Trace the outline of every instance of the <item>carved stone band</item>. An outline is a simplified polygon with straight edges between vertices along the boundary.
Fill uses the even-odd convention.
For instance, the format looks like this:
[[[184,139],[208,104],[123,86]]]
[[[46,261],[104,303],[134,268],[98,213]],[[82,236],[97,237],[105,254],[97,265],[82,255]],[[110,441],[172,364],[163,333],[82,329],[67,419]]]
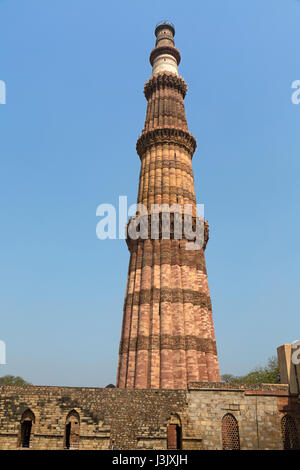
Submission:
[[[212,310],[211,301],[210,297],[206,294],[199,291],[195,291],[187,289],[171,288],[163,287],[161,288],[143,289],[132,294],[128,294],[125,300],[125,306],[149,304],[166,302],[171,303],[190,303],[195,306],[199,306],[202,308],[207,308],[208,310]]]
[[[186,350],[184,351],[192,350],[207,353],[217,354],[216,342],[210,338],[201,338],[194,336],[166,335],[160,335],[142,336],[133,337],[129,339],[125,338],[121,341],[119,350],[120,354],[128,353],[130,351],[149,350],[147,351],[164,349],[171,350]]]
[[[162,160],[158,160],[151,162],[150,162],[149,166],[145,167],[143,171],[141,173],[141,177],[145,177],[150,171],[155,171],[158,169],[162,170],[166,168],[169,169],[173,169],[183,171],[190,175],[193,179],[193,171],[191,166],[179,161],[180,160],[171,159],[173,160],[168,160],[160,159]]]
[[[196,148],[196,141],[193,135],[189,133],[179,129],[173,128],[158,128],[151,131],[146,132],[140,136],[137,142],[136,147],[137,152],[141,159],[144,155],[147,149],[152,146],[164,143],[181,146],[188,152],[191,158],[193,155]]]
[[[144,93],[147,100],[149,100],[150,97],[155,90],[163,88],[173,88],[178,90],[184,98],[186,94],[187,90],[187,85],[183,78],[169,72],[164,72],[155,75],[149,79],[146,83],[144,87]]]

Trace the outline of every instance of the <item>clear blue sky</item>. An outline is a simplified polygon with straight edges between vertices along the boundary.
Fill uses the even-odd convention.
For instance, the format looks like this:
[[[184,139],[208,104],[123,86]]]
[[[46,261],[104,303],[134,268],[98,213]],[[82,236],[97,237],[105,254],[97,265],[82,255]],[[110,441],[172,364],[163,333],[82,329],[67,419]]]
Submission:
[[[189,128],[199,143],[193,161],[197,202],[205,204],[205,215],[210,225],[210,239],[206,252],[217,343],[222,373],[243,374],[275,354],[277,345],[300,338],[299,240],[300,106],[291,103],[291,83],[300,78],[300,2],[296,0],[197,0],[184,2],[176,0],[136,0],[102,2],[98,0],[0,0],[0,78],[7,84],[7,105],[0,105],[0,195],[1,219],[0,242],[0,298],[1,320],[0,338],[7,344],[7,365],[0,367],[0,374],[20,375],[35,384],[82,386],[104,386],[115,381],[129,254],[124,240],[99,241],[96,237],[96,207],[103,202],[116,204],[120,195],[127,195],[129,204],[136,201],[140,163],[134,147],[144,123],[146,108],[143,87],[151,72],[149,54],[155,43],[154,28],[157,22],[167,19],[176,26],[176,45],[181,51],[180,73],[188,83],[189,90],[185,102]]]

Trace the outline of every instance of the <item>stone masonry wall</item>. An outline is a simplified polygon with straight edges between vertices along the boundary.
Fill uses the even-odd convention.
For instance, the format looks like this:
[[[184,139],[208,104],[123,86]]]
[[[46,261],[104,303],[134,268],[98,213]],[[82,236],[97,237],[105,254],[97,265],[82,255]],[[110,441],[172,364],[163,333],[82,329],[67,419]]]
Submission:
[[[22,387],[0,386],[0,449],[18,449],[20,444],[21,417],[25,410],[30,409],[35,417],[30,444],[31,449],[63,449],[65,445],[65,429],[66,419],[71,410],[75,410],[80,416],[80,432],[79,449],[167,449],[167,426],[169,422],[179,422],[182,429],[182,449],[222,449],[222,440],[221,425],[223,416],[230,412],[238,421],[241,449],[282,449],[282,441],[280,420],[286,411],[299,418],[299,402],[297,397],[289,397],[286,385],[248,386],[219,383],[196,383],[189,384],[189,390],[114,389],[28,386]]]
[[[173,412],[182,412],[186,403],[186,392],[182,390],[170,391],[135,390],[84,388],[52,387],[43,387],[37,386],[19,387],[1,386],[0,391],[0,449],[14,449],[18,447],[20,436],[20,422],[23,412],[29,408],[35,414],[35,420],[31,447],[35,449],[63,449],[66,417],[71,410],[78,411],[80,418],[80,449],[104,449],[115,448],[130,449],[139,448],[143,440],[143,447],[166,448],[166,429],[167,421]]]
[[[190,434],[203,436],[202,447],[206,449],[222,449],[222,441],[221,424],[223,416],[229,413],[235,417],[239,426],[240,448],[249,450],[260,449],[268,450],[273,449],[283,449],[280,416],[278,406],[279,400],[287,400],[287,385],[268,385],[260,386],[247,384],[247,388],[239,384],[210,384],[196,383],[189,385],[188,405],[189,429]]]

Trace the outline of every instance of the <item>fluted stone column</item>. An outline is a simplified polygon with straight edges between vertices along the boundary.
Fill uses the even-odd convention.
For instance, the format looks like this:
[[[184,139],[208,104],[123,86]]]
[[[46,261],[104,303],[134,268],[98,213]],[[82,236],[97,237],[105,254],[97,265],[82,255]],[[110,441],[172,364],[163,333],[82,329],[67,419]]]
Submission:
[[[137,151],[141,160],[141,168],[137,202],[146,206],[149,215],[149,238],[133,240],[127,235],[127,241],[130,257],[127,286],[125,298],[117,378],[117,386],[123,388],[173,388],[186,389],[189,382],[200,381],[218,382],[220,378],[204,252],[208,237],[208,226],[206,222],[203,246],[196,250],[186,250],[186,238],[178,239],[172,233],[170,238],[165,238],[160,228],[158,237],[151,239],[151,215],[154,204],[178,205],[183,213],[185,204],[191,205],[193,221],[197,216],[192,164],[192,157],[196,147],[195,138],[189,133],[185,114],[184,99],[187,89],[186,83],[178,74],[177,67],[180,61],[180,54],[174,44],[175,31],[173,25],[164,22],[155,29],[156,45],[149,58],[154,71],[149,81],[145,84],[144,93],[148,103],[144,128],[137,142]],[[163,210],[158,213],[160,223]]]

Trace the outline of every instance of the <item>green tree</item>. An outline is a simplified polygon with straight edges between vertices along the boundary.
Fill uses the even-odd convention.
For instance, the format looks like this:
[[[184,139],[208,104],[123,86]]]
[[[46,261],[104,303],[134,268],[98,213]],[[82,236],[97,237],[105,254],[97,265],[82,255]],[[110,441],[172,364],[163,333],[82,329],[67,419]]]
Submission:
[[[280,383],[280,378],[278,362],[277,358],[274,356],[269,358],[266,366],[262,367],[261,366],[255,368],[247,374],[243,376],[235,376],[231,374],[225,374],[221,376],[222,382],[246,383],[244,384],[251,383],[270,383],[268,384],[276,383]]]
[[[30,383],[24,380],[22,377],[18,376],[9,375],[5,375],[5,376],[0,377],[0,385],[4,385],[23,386],[30,385]]]
[[[228,383],[233,382],[234,382],[235,376],[231,374],[223,374],[221,377],[222,382]]]

